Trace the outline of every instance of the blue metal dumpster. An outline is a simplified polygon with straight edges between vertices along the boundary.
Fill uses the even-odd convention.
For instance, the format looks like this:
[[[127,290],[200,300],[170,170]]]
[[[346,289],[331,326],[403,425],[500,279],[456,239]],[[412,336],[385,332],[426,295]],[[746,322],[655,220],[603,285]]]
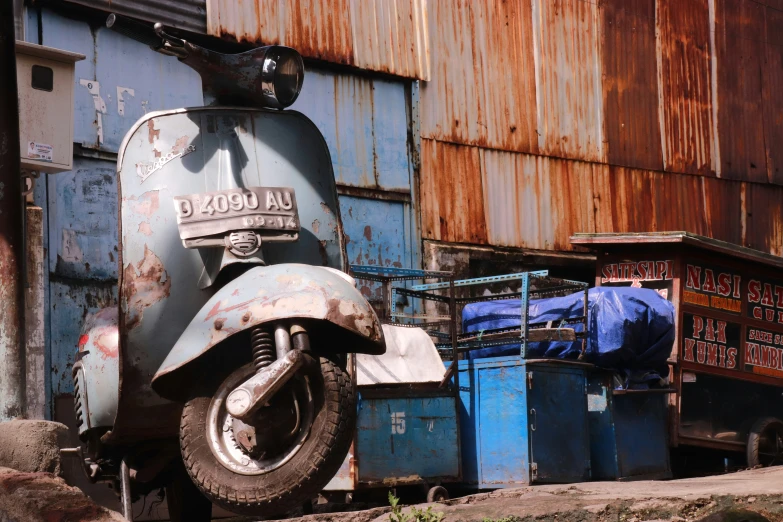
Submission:
[[[588,393],[587,397],[592,469],[592,478],[599,480],[646,480],[671,478],[668,440],[667,405],[667,393],[674,390],[651,389],[647,390],[614,390],[611,373],[596,371],[588,373]]]
[[[567,483],[590,480],[590,456],[586,396],[586,370],[589,365],[570,361],[543,359],[524,359],[516,356],[460,361],[459,370],[460,395],[460,423],[462,450],[463,482],[483,490],[539,483]]]

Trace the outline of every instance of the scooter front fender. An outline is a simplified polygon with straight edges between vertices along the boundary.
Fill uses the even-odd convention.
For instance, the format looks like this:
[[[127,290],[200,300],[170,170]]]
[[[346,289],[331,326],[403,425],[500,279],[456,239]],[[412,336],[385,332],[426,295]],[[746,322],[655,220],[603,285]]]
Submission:
[[[371,306],[351,282],[336,271],[321,267],[299,264],[282,264],[252,268],[222,287],[201,309],[184,331],[152,379],[152,387],[160,395],[167,398],[181,398],[182,384],[202,356],[234,335],[257,325],[292,319],[326,322],[333,326],[327,344],[311,339],[314,350],[327,352],[382,354],[386,350],[380,321]]]

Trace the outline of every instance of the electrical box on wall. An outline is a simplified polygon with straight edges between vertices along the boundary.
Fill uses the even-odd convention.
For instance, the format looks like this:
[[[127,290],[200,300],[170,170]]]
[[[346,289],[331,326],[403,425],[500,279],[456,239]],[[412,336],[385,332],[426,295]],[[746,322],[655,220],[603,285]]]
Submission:
[[[74,78],[75,62],[85,59],[84,55],[16,40],[17,78],[18,87],[21,154],[21,165],[23,170],[53,173],[72,170],[72,160],[74,116]]]

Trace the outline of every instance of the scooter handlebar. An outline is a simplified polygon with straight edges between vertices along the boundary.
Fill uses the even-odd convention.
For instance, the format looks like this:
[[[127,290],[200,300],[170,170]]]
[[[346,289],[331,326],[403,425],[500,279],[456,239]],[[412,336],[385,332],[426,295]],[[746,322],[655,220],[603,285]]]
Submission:
[[[155,49],[162,47],[164,42],[162,38],[156,34],[154,30],[141,23],[129,18],[112,13],[108,17],[106,21],[106,27],[123,35]]]

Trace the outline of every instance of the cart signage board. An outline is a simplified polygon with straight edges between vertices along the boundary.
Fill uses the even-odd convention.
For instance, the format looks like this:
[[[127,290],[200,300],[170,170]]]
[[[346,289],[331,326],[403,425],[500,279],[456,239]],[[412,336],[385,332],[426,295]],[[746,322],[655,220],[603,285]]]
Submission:
[[[683,303],[719,310],[730,313],[741,314],[741,288],[742,278],[740,274],[725,268],[707,265],[695,262],[685,262],[685,283],[683,293]]]
[[[779,325],[783,325],[783,282],[776,281],[760,277],[753,277],[748,282],[746,295],[748,304],[746,313],[748,317],[758,320]]]
[[[672,292],[672,282],[675,276],[675,264],[673,259],[645,259],[640,261],[618,260],[607,262],[600,268],[600,282],[602,286],[629,286],[639,288],[648,288],[656,290],[665,299],[671,300]]]
[[[757,374],[783,378],[783,334],[769,331],[757,328],[748,328],[745,346],[744,364],[745,370]]]
[[[683,344],[682,361],[706,366],[730,369],[739,369],[739,351],[741,336],[741,325],[705,316],[685,313],[683,317]]]

